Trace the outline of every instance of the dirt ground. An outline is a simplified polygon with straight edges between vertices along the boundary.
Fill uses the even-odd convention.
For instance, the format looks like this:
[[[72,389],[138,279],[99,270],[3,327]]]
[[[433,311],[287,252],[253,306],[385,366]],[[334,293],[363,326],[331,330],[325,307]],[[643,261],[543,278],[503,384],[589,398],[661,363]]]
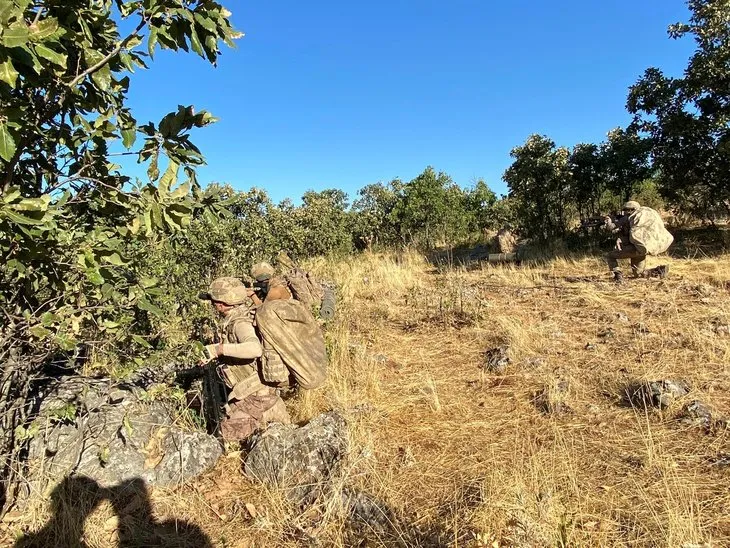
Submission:
[[[619,286],[611,282],[601,258],[557,259],[537,265],[433,265],[420,255],[363,254],[342,261],[315,261],[309,265],[319,276],[337,281],[340,301],[337,319],[326,327],[332,369],[327,387],[286,402],[294,418],[302,423],[323,410],[338,409],[348,421],[351,443],[344,472],[333,491],[346,486],[361,489],[390,509],[388,530],[351,530],[336,503],[336,493],[306,509],[292,507],[276,492],[250,482],[241,472],[241,451],[230,451],[214,470],[191,484],[150,494],[154,521],[199,527],[214,546],[525,546],[730,546],[730,439],[722,417],[730,415],[730,256],[661,260],[671,267],[668,279],[629,279]],[[82,524],[87,546],[114,546],[119,539],[119,522],[110,505],[101,504]],[[662,379],[686,382],[690,391],[661,410],[629,396],[631,387]],[[54,514],[48,503],[40,502],[21,514],[11,514],[0,532],[9,543],[17,534],[42,528]],[[682,419],[684,407],[698,399],[711,409],[714,417],[702,427]],[[55,508],[55,513],[78,511],[78,502]],[[135,521],[134,508],[122,520]],[[181,539],[171,532],[167,545]]]

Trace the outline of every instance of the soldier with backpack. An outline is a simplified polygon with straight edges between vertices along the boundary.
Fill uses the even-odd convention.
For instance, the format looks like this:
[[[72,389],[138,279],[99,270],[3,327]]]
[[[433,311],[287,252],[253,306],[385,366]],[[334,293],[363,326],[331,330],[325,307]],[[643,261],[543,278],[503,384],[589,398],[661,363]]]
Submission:
[[[618,234],[614,250],[605,255],[608,266],[616,282],[621,282],[623,277],[617,260],[629,258],[634,276],[641,277],[657,276],[661,278],[667,277],[668,265],[661,265],[646,271],[645,264],[647,255],[658,255],[666,251],[673,242],[673,237],[666,229],[659,213],[653,209],[646,206],[642,207],[636,200],[624,203],[623,210],[624,215],[615,222],[608,216],[604,218],[606,228]]]
[[[221,318],[219,343],[205,346],[204,365],[215,359],[219,362],[218,372],[229,390],[226,407],[226,417],[219,426],[221,434],[226,441],[242,440],[269,422],[289,423],[290,419],[283,401],[272,386],[267,386],[262,378],[258,360],[262,357],[264,351],[254,328],[254,309],[251,302],[252,290],[248,288],[237,278],[223,277],[213,281],[208,292],[201,293],[199,297],[212,303]]]
[[[252,298],[257,302],[255,322],[263,347],[261,362],[262,377],[266,382],[279,387],[296,385],[304,389],[313,389],[322,385],[326,379],[327,357],[323,333],[312,313],[312,307],[322,305],[312,301],[315,291],[307,286],[314,286],[311,278],[292,265],[285,276],[276,276],[274,268],[270,264],[263,262],[254,265],[251,270],[256,293]],[[282,253],[277,261],[281,264]]]

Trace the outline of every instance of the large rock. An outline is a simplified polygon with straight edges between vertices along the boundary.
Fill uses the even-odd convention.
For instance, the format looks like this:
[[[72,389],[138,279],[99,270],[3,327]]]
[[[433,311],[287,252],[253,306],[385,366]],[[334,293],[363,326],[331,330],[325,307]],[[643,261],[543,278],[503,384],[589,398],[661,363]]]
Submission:
[[[292,501],[302,504],[312,501],[327,487],[332,477],[338,473],[348,449],[347,425],[343,417],[334,411],[316,417],[303,427],[274,423],[261,433],[256,435],[252,442],[252,447],[245,460],[245,472],[251,478],[284,490]]]
[[[141,478],[150,485],[172,485],[193,478],[213,466],[223,452],[217,439],[203,432],[185,430],[176,425],[173,417],[165,404],[159,401],[151,401],[143,389],[129,385],[118,385],[107,379],[91,379],[79,377],[67,377],[62,379],[47,392],[41,403],[35,428],[39,428],[31,442],[29,452],[29,464],[35,479],[50,480],[53,485],[71,473],[84,475],[96,481],[103,487],[114,485],[135,478]]]
[[[679,380],[656,380],[658,381],[638,382],[627,387],[626,392],[626,401],[631,405],[647,406],[665,409],[672,405],[676,401],[689,393],[690,387],[686,382]]]

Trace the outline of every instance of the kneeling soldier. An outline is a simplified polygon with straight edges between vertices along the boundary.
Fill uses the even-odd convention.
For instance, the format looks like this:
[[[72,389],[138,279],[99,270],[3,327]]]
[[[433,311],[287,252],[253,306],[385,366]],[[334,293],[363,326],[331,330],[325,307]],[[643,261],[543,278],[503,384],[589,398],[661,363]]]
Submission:
[[[262,383],[258,366],[258,360],[262,355],[262,346],[256,334],[253,324],[253,309],[251,301],[253,290],[246,288],[238,278],[224,277],[213,281],[208,292],[199,294],[200,299],[210,300],[223,320],[220,326],[220,343],[206,346],[206,363],[216,358],[221,364],[217,369],[229,389],[226,408],[227,418],[221,422],[221,434],[226,441],[242,440],[269,422],[290,422],[284,403],[273,388]]]

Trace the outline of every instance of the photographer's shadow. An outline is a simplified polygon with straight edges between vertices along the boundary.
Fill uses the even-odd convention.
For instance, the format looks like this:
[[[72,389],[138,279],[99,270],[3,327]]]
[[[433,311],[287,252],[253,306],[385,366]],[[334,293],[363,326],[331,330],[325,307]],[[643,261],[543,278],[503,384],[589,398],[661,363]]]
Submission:
[[[16,542],[15,548],[76,547],[88,547],[84,539],[84,522],[104,499],[110,502],[118,519],[118,547],[213,547],[211,541],[199,527],[182,520],[157,521],[152,514],[152,508],[146,484],[141,478],[132,479],[110,488],[103,488],[94,480],[81,476],[71,476],[64,479],[53,491],[51,496],[53,516],[41,530],[23,537]]]

